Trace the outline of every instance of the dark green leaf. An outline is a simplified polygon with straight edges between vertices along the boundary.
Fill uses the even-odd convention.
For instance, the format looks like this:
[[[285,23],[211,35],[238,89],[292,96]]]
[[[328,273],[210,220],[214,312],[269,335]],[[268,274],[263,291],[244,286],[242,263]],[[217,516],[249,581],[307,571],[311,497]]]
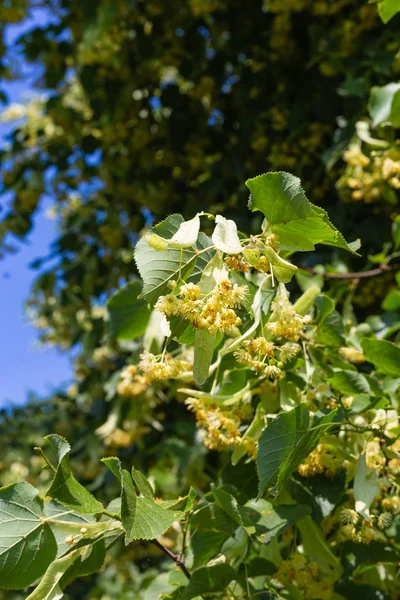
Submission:
[[[284,487],[290,477],[297,467],[303,462],[316,446],[321,435],[331,427],[331,423],[337,412],[332,411],[312,425],[317,429],[309,428],[309,412],[304,403],[289,411],[280,413],[267,427],[261,435],[258,446],[257,463],[259,479],[259,491],[260,495],[277,480],[278,484],[278,490]]]
[[[230,566],[226,564],[219,564],[209,567],[202,567],[194,571],[188,585],[183,594],[181,600],[189,600],[207,593],[225,591],[229,584],[236,576],[234,569]]]
[[[109,326],[110,336],[122,340],[133,340],[141,336],[145,332],[150,316],[150,310],[144,300],[139,300],[138,297],[143,287],[139,281],[132,281],[118,291],[108,300],[107,305],[109,316]]]

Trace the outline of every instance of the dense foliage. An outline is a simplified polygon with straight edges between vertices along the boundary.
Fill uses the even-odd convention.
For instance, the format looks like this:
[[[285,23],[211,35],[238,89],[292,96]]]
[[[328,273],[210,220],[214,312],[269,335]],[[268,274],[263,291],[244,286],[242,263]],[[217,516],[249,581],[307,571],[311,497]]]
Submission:
[[[3,191],[13,192],[1,224],[4,255],[29,232],[46,193],[55,201],[47,215],[58,220],[60,234],[51,256],[33,263],[40,272],[27,305],[44,341],[74,351],[76,381],[66,393],[3,416],[2,466],[1,512],[0,587],[23,588],[43,578],[31,598],[61,598],[66,585],[66,598],[202,598],[331,598],[394,598],[398,597],[399,501],[398,411],[400,294],[398,289],[400,153],[395,131],[400,127],[399,24],[397,0],[367,4],[363,1],[260,0],[247,2],[191,0],[184,2],[71,2],[47,3],[51,22],[20,38],[21,53],[44,66],[41,84],[47,93],[24,104],[6,106],[1,119],[16,122],[3,158]],[[26,2],[13,2],[0,8],[4,22],[17,22],[26,15]],[[284,172],[253,176],[269,170],[294,171],[315,204],[309,202],[297,178]],[[5,59],[2,74],[12,77],[13,69]],[[3,598],[24,598],[11,590]],[[174,213],[149,231],[151,223]]]

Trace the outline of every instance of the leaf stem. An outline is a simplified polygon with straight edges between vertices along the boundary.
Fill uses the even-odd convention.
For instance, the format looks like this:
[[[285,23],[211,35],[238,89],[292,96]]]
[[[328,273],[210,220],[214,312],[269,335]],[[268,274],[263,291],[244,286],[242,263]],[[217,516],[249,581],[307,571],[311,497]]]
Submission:
[[[156,546],[163,552],[172,560],[176,563],[176,564],[182,571],[187,578],[187,579],[191,579],[191,575],[187,569],[185,565],[185,559],[183,554],[176,554],[171,551],[162,544],[156,539],[151,542]]]
[[[103,514],[106,516],[108,516],[113,519],[120,520],[121,520],[121,518],[119,514],[110,512],[107,510],[105,509],[101,511],[101,514]]]
[[[53,472],[54,473],[56,473],[56,469],[53,465],[49,460],[41,447],[34,447],[34,449],[33,449],[36,454],[42,457],[46,464]]]

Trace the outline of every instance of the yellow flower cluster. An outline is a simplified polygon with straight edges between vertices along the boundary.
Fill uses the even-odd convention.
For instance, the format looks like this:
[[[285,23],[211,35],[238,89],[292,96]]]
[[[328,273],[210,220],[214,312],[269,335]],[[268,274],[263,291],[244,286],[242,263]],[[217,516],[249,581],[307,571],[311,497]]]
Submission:
[[[310,323],[311,319],[308,315],[304,316],[298,315],[289,301],[287,293],[282,287],[272,304],[272,311],[270,319],[266,326],[268,331],[277,338],[285,338],[291,341],[297,341],[306,325]]]
[[[232,270],[240,272],[246,272],[250,270],[248,263],[244,261],[243,256],[242,254],[238,254],[236,255],[226,255],[225,260],[225,262],[229,269]]]
[[[304,477],[310,477],[315,475],[324,473],[328,477],[334,477],[338,470],[343,469],[343,456],[339,449],[336,445],[325,442],[322,442],[312,451],[305,461],[298,468],[299,474]]]
[[[365,451],[366,457],[366,463],[367,467],[376,470],[381,470],[385,463],[385,457],[383,453],[380,445],[379,438],[375,438],[367,442]]]
[[[240,326],[242,322],[235,310],[245,304],[249,293],[246,285],[240,286],[225,279],[220,282],[209,294],[203,295],[199,286],[192,283],[181,285],[178,297],[172,293],[162,297],[156,302],[156,309],[167,316],[179,316],[184,319],[190,321],[195,328],[208,329],[211,333],[232,331],[234,327]]]
[[[203,444],[207,447],[213,450],[222,451],[230,448],[240,443],[242,439],[239,431],[239,427],[241,423],[240,412],[234,409],[230,409],[229,412],[224,411],[214,404],[207,405],[199,400],[193,398],[189,398],[184,402],[195,415],[197,425],[203,428],[204,436]]]
[[[400,496],[398,495],[392,495],[394,496],[389,496],[381,500],[381,505],[383,509],[391,512],[395,514],[399,513],[400,511]]]
[[[370,519],[366,520],[353,509],[343,508],[340,514],[340,518],[343,524],[338,533],[338,541],[350,540],[356,543],[368,544],[375,540],[383,540],[381,530],[387,529],[391,525],[392,519],[392,515],[388,513],[383,513],[379,515],[371,515]]]
[[[284,585],[295,585],[303,592],[305,600],[330,600],[333,593],[333,578],[330,574],[323,572],[317,563],[309,560],[303,555],[296,551],[289,559],[281,562],[277,572],[274,577]]]
[[[365,362],[365,357],[363,353],[355,348],[351,347],[344,347],[340,348],[340,353],[344,359],[345,359],[352,363],[357,364]]]
[[[350,146],[348,150],[344,152],[343,158],[347,165],[345,173],[338,181],[337,186],[344,199],[357,202],[362,201],[366,203],[371,203],[384,200],[394,203],[396,199],[394,190],[400,190],[400,150],[395,147],[384,150],[373,150],[368,155],[363,152],[359,144],[356,143]]]
[[[144,425],[138,426],[136,422],[132,422],[133,427],[129,428],[127,431],[118,427],[111,432],[104,440],[105,445],[109,447],[118,448],[123,448],[131,446],[138,439],[149,433],[150,427]]]
[[[121,372],[121,378],[117,386],[117,392],[120,396],[128,398],[134,397],[141,394],[146,391],[149,384],[149,381],[146,376],[139,374],[136,366],[132,365],[126,365]]]
[[[275,345],[264,337],[258,337],[253,339],[244,341],[241,348],[234,352],[234,356],[239,363],[253,369],[258,373],[262,374],[272,379],[278,379],[281,375],[281,369],[276,365],[276,361],[274,357]],[[271,359],[274,364],[270,364],[269,358]]]
[[[177,377],[183,373],[192,369],[192,365],[188,361],[178,360],[167,354],[157,355],[157,356],[146,351],[140,355],[139,369],[144,372],[148,381],[166,380]]]

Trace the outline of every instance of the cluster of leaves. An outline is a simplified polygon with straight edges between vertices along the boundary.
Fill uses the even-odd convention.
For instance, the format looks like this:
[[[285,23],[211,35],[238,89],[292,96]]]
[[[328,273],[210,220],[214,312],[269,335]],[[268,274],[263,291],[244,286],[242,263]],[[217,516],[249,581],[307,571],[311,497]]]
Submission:
[[[105,505],[74,477],[70,464],[70,445],[56,433],[45,438],[54,458],[36,448],[51,476],[43,502],[37,489],[27,482],[14,483],[0,489],[0,586],[8,590],[36,585],[28,600],[48,600],[63,597],[64,589],[76,579],[98,572],[113,546],[150,542],[172,559],[162,572],[141,588],[135,597],[171,600],[249,598],[348,599],[365,584],[381,591],[384,598],[395,598],[399,591],[397,573],[400,550],[399,442],[398,391],[400,379],[400,348],[394,343],[375,336],[372,328],[341,317],[333,300],[311,281],[296,303],[290,303],[286,287],[298,270],[289,260],[294,251],[310,251],[318,242],[356,253],[358,242],[347,243],[322,209],[310,204],[297,178],[287,173],[269,173],[246,181],[251,193],[249,207],[265,217],[259,234],[248,237],[237,230],[235,221],[201,212],[188,222],[174,214],[150,230],[137,245],[135,255],[143,286],[130,284],[109,300],[109,321],[122,338],[135,342],[130,364],[119,374],[133,385],[132,404],[147,404],[151,415],[153,396],[176,394],[196,416],[199,440],[210,448],[224,450],[227,460],[207,489],[192,487],[178,498],[159,500],[152,484],[133,463],[126,470],[118,457],[107,456],[102,461],[118,482],[118,496]],[[216,220],[211,239],[200,230],[202,217]],[[371,544],[368,556],[358,549],[361,544]],[[129,317],[124,294],[130,298]]]

